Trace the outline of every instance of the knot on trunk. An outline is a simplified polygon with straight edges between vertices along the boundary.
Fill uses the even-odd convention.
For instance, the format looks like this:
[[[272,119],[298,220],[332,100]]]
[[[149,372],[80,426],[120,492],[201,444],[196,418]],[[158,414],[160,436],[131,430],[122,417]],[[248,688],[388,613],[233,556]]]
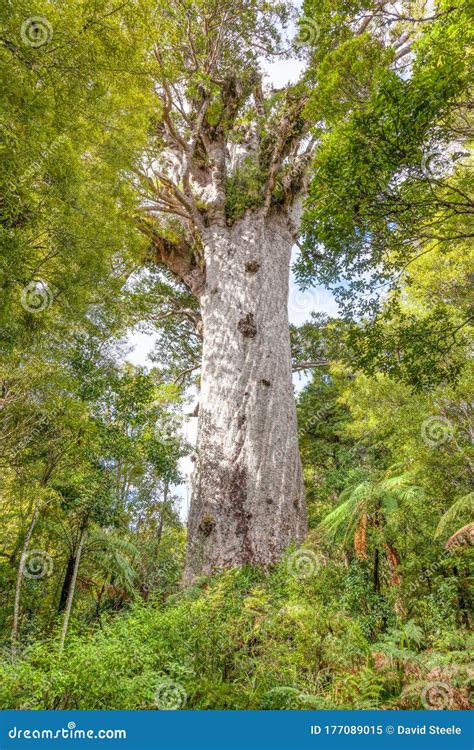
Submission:
[[[260,267],[260,262],[259,264],[256,260],[253,260],[246,262],[244,266],[246,272],[251,273],[256,273]]]
[[[238,323],[238,328],[244,337],[248,337],[251,338],[255,336],[257,332],[257,330],[252,313],[248,313],[245,317],[241,318]]]
[[[212,516],[208,514],[204,514],[199,524],[198,528],[201,533],[205,536],[209,536],[215,528],[216,524],[215,520]]]

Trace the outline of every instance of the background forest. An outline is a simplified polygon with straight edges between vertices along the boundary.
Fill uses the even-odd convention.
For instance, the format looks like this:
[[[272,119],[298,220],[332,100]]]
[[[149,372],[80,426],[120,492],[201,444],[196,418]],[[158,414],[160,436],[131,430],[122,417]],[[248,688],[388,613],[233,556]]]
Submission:
[[[366,0],[306,0],[296,20],[279,3],[176,0],[175,7],[198,7],[210,19],[232,9],[241,20],[256,7],[277,9],[291,33],[294,54],[307,65],[305,111],[317,143],[294,270],[300,290],[297,304],[309,313],[306,322],[291,327],[294,372],[303,373],[297,392],[298,433],[309,514],[308,538],[268,571],[250,567],[220,572],[182,587],[186,532],[183,504],[181,458],[194,455],[184,430],[199,388],[200,332],[196,301],[155,258],[142,208],[145,188],[137,166],[159,140],[162,111],[156,101],[150,44],[173,20],[165,2],[66,0],[33,3],[7,0],[3,5],[0,55],[2,160],[0,211],[0,708],[121,709],[470,708],[472,699],[473,661],[471,565],[474,524],[472,396],[472,198],[471,193],[469,16],[466,2],[383,4]],[[258,168],[247,163],[228,187],[227,216],[234,217],[260,201]],[[157,336],[151,368],[127,362],[127,337],[137,330]],[[339,305],[338,317],[321,313],[315,304],[314,287],[330,289]],[[368,32],[371,22],[397,41],[389,48]]]

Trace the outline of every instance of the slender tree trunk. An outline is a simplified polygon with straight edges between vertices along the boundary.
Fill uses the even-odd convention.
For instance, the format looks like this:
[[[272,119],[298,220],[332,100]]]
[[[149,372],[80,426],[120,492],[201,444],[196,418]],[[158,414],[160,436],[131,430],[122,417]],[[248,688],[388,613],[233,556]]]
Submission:
[[[68,558],[66,569],[61,590],[59,602],[58,607],[58,612],[59,614],[64,611],[68,597],[69,592],[71,585],[74,568],[76,559],[75,554],[71,554]]]
[[[15,655],[17,647],[20,610],[21,591],[24,574],[24,569],[30,541],[40,512],[40,504],[37,500],[34,505],[33,514],[27,532],[23,541],[22,550],[19,563],[16,583],[13,620],[11,637],[12,647],[12,654]],[[58,459],[50,459],[46,464],[41,480],[39,484],[41,488],[46,487]]]
[[[373,580],[373,584],[374,592],[379,593],[380,591],[380,558],[379,549],[376,547],[374,551],[374,557]]]
[[[167,509],[168,505],[169,485],[169,480],[164,480],[163,500],[161,508],[160,513],[159,519],[156,531],[156,539],[160,545],[161,542],[163,531],[165,517],[165,513]]]
[[[106,584],[105,581],[102,585],[97,598],[96,609],[96,616],[99,622],[99,624],[102,628],[101,621],[101,604],[104,592],[105,592]]]
[[[12,631],[11,635],[12,651],[13,655],[16,654],[18,639],[18,635],[20,611],[20,605],[21,591],[24,574],[24,568],[28,551],[29,545],[33,531],[35,527],[39,513],[39,505],[36,503],[34,507],[33,514],[25,536],[23,542],[17,574],[15,594]]]
[[[472,612],[472,606],[469,606],[466,600],[465,594],[467,594],[467,598],[469,598],[469,589],[465,589],[463,582],[463,578],[461,575],[457,566],[453,566],[453,573],[456,578],[458,597],[458,605],[460,613],[460,620],[461,624],[467,627],[470,627],[470,622],[469,613]],[[466,580],[469,580],[469,571],[467,571]]]
[[[398,616],[402,617],[405,613],[405,609],[403,604],[403,600],[401,594],[401,577],[399,572],[400,560],[400,556],[396,548],[388,542],[384,544],[387,556],[389,567],[391,585],[395,590],[395,610]]]
[[[59,650],[61,655],[63,650],[69,622],[71,613],[77,578],[82,552],[83,547],[87,534],[87,526],[85,523],[82,528],[77,550],[76,550],[74,566],[65,608]]]
[[[188,543],[185,582],[216,569],[252,564],[266,566],[273,564],[293,541],[302,542],[307,530],[302,470],[298,447],[296,413],[292,380],[287,302],[292,238],[285,221],[274,214],[265,219],[261,215],[249,212],[231,227],[211,227],[205,238],[206,286],[201,298],[204,337],[196,466],[193,478],[193,493],[188,526]]]
[[[394,546],[387,542],[383,545],[386,551],[389,566],[390,578],[392,586],[401,586],[401,579],[399,571],[400,559],[398,552]]]

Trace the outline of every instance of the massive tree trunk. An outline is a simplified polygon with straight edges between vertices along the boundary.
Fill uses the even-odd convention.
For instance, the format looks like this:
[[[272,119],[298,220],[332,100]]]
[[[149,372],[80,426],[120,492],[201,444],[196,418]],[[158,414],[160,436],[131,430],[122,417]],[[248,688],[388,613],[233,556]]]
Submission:
[[[276,89],[264,78],[260,58],[262,49],[270,56],[283,54],[287,44],[278,40],[283,19],[279,3],[247,3],[230,13],[228,3],[198,3],[191,14],[187,3],[171,3],[153,48],[155,87],[161,115],[134,179],[143,203],[137,220],[140,231],[150,238],[150,256],[166,267],[186,289],[186,296],[165,314],[195,318],[187,300],[190,292],[199,301],[204,333],[204,347],[197,455],[185,577],[187,581],[218,568],[251,563],[265,566],[276,561],[290,542],[302,540],[306,529],[304,500],[291,378],[287,302],[290,249],[299,233],[302,204],[308,192],[314,154],[320,146],[320,130],[314,127],[311,88],[304,73],[297,83]]]
[[[196,464],[193,480],[193,493],[188,529],[188,543],[185,581],[190,583],[198,574],[207,574],[215,569],[251,564],[266,566],[276,562],[293,541],[300,542],[306,534],[306,513],[301,464],[298,447],[296,413],[292,381],[288,313],[287,309],[290,255],[293,238],[284,216],[249,212],[232,226],[213,226],[204,235],[206,283],[200,298],[204,337]]]

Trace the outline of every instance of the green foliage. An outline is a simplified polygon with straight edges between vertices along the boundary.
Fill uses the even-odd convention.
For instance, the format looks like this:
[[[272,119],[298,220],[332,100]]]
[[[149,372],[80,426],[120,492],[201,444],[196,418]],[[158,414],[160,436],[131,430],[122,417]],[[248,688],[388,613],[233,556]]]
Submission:
[[[153,707],[160,681],[165,679],[180,683],[187,694],[186,708],[237,708],[304,707],[317,699],[324,703],[322,688],[331,677],[332,669],[339,675],[350,664],[363,664],[367,647],[354,622],[346,618],[336,618],[319,607],[312,607],[301,592],[288,597],[281,588],[281,576],[268,580],[260,573],[248,570],[223,575],[194,595],[189,591],[180,595],[164,607],[135,607],[127,617],[105,623],[91,640],[90,636],[72,638],[61,662],[38,644],[27,657],[6,668],[2,677],[1,706],[14,699],[20,705],[28,680],[31,690],[28,700],[32,706],[38,704],[58,707],[109,708]],[[112,682],[103,678],[113,666],[115,678]],[[288,637],[293,645],[288,650]]]
[[[226,189],[226,215],[230,223],[243,215],[246,210],[254,209],[263,204],[263,177],[261,167],[251,158],[244,161],[227,180]]]
[[[432,19],[417,28],[395,27],[387,33],[414,34],[412,61],[397,71],[390,63],[390,52],[367,33],[354,37],[345,24],[359,4],[339,5],[331,12],[332,44],[318,44],[313,54],[313,76],[317,82],[307,104],[308,115],[317,123],[317,133],[321,140],[314,162],[314,171],[304,219],[303,251],[296,264],[297,277],[304,286],[316,281],[333,288],[345,317],[354,323],[348,336],[352,357],[367,374],[381,371],[419,390],[459,378],[469,339],[468,325],[473,312],[465,298],[470,273],[464,265],[472,235],[471,170],[469,116],[469,92],[472,85],[472,63],[466,51],[470,43],[468,4],[464,2],[453,8],[443,2],[435,4]],[[423,286],[422,272],[427,258],[431,268],[438,267],[438,289],[449,286],[440,274],[457,274],[457,282],[447,294],[424,297],[422,307],[414,302]],[[324,25],[324,14],[319,4],[307,2],[308,14]],[[414,6],[412,15],[415,19],[420,13]],[[331,32],[325,29],[318,42]]]
[[[441,209],[441,201],[452,200],[457,189],[455,176],[452,186],[445,178],[440,180],[440,193],[432,192],[432,176],[429,169],[423,170],[423,154],[435,150],[429,139],[446,137],[451,123],[454,128],[455,113],[470,84],[468,64],[464,55],[467,6],[462,4],[452,14],[430,25],[419,42],[412,75],[404,79],[388,69],[379,76],[363,107],[346,107],[346,114],[324,136],[322,148],[318,151],[306,218],[306,253],[297,267],[302,279],[313,278],[313,267],[322,283],[351,278],[353,284],[340,294],[349,299],[357,288],[371,290],[369,280],[361,280],[363,273],[375,273],[374,284],[384,282],[411,258],[415,248],[406,242],[431,214]],[[324,244],[324,258],[311,268],[311,259],[319,248],[318,243]],[[464,226],[463,215],[453,212],[460,228]],[[410,204],[410,216],[403,208]],[[394,254],[387,253],[387,248],[394,248]],[[334,54],[342,54],[339,47]],[[360,39],[352,43],[361,45]]]
[[[260,87],[261,58],[282,50],[283,28],[292,15],[290,4],[253,0],[204,0],[113,4],[111,0],[39,1],[33,11],[44,19],[41,29],[28,28],[31,6],[20,0],[8,4],[0,48],[2,163],[0,214],[0,350],[0,639],[0,704],[1,708],[138,709],[174,707],[196,709],[321,709],[420,708],[423,685],[434,680],[448,683],[454,708],[467,708],[471,614],[469,534],[456,546],[446,542],[472,520],[472,376],[469,369],[472,202],[469,196],[469,22],[467,4],[434,3],[432,18],[416,22],[417,3],[408,4],[415,20],[379,21],[384,12],[374,0],[305,0],[303,11],[314,34],[294,52],[308,64],[299,83],[278,90]],[[295,367],[314,374],[297,398],[299,437],[307,494],[310,534],[302,550],[290,549],[274,570],[230,570],[182,590],[185,533],[174,488],[181,480],[178,461],[190,450],[181,434],[185,386],[197,383],[202,327],[198,299],[158,266],[150,238],[178,242],[184,229],[178,218],[143,219],[143,200],[156,199],[158,182],[150,178],[167,145],[163,127],[166,105],[156,95],[156,87],[181,93],[197,113],[205,95],[209,99],[195,151],[196,172],[207,165],[206,138],[227,140],[233,163],[223,180],[227,223],[263,206],[269,166],[279,169],[269,194],[269,212],[286,209],[294,169],[315,149],[297,274],[302,286],[318,281],[334,289],[344,317],[316,316],[291,332]],[[127,364],[124,340],[132,329],[157,334],[152,370]],[[202,69],[229,13],[234,23],[211,76]],[[414,23],[413,56],[399,67],[394,42],[408,30]],[[21,552],[41,554],[45,575],[26,575]],[[74,603],[63,654],[58,644],[69,592]],[[16,583],[21,585],[15,655],[10,648]],[[193,139],[193,124],[180,107],[174,112],[186,142]],[[376,11],[375,32],[355,29]],[[294,555],[304,555],[310,569],[299,576]],[[204,223],[213,219],[205,198],[198,199]],[[253,158],[244,155],[257,131],[260,141]],[[191,249],[203,263],[201,243],[194,236]],[[69,587],[81,551],[75,590]],[[188,28],[195,34],[190,54]]]
[[[127,176],[144,144],[147,124],[152,108],[151,87],[142,58],[144,40],[140,28],[141,16],[125,6],[118,10],[108,2],[53,3],[47,1],[35,4],[35,14],[44,19],[39,30],[41,45],[29,44],[32,9],[29,3],[19,2],[5,10],[0,66],[5,84],[2,88],[2,201],[0,219],[0,241],[3,248],[0,275],[3,292],[0,325],[2,345],[8,352],[18,340],[24,348],[46,328],[50,337],[60,336],[94,299],[111,300],[120,291],[125,275],[143,252],[143,241],[130,222],[137,200]],[[22,292],[33,306],[44,302],[41,315],[20,305]],[[34,284],[40,285],[40,299],[35,298]]]
[[[163,605],[135,605],[126,616],[103,621],[102,628],[94,633],[72,636],[61,660],[57,659],[55,641],[35,644],[15,661],[1,665],[0,702],[1,707],[28,707],[99,709],[159,708],[160,694],[166,684],[178,695],[178,708],[197,709],[230,709],[381,708],[405,698],[411,682],[440,663],[433,652],[425,657],[422,652],[427,644],[419,626],[410,621],[375,646],[377,653],[372,657],[369,643],[362,634],[357,615],[350,616],[336,609],[337,599],[324,606],[309,590],[305,581],[291,580],[285,568],[280,566],[271,577],[253,570],[231,571],[175,596]],[[381,669],[373,662],[382,655],[402,665],[402,677],[387,664]],[[459,641],[455,644],[465,660],[466,654]],[[409,672],[417,664],[416,674]],[[115,680],[107,679],[112,672]]]
[[[464,526],[466,522],[472,522],[474,518],[474,493],[471,492],[455,501],[451,507],[446,511],[439,521],[438,525],[435,532],[435,537],[440,537],[449,529],[453,530],[454,527]]]

